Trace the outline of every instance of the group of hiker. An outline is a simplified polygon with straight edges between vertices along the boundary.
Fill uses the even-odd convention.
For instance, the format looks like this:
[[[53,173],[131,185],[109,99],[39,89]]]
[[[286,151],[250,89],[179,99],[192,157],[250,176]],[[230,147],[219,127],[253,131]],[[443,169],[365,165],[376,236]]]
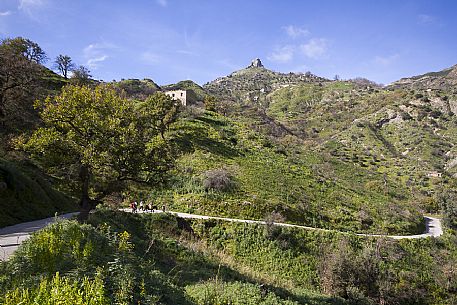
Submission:
[[[158,211],[158,207],[150,202],[146,204],[142,201],[141,200],[139,204],[135,201],[130,204],[130,208],[131,208],[133,213],[135,213],[139,211],[146,212],[154,212]],[[165,205],[163,205],[162,208],[162,212],[165,212]]]

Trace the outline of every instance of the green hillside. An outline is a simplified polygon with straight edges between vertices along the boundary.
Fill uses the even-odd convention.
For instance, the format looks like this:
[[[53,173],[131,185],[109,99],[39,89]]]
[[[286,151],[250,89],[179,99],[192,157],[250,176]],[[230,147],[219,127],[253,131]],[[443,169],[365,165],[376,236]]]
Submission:
[[[422,218],[408,189],[392,181],[385,185],[383,175],[339,160],[330,156],[323,156],[298,146],[290,147],[275,145],[266,137],[236,122],[211,112],[207,112],[195,118],[182,119],[174,128],[177,143],[187,151],[177,162],[177,167],[171,174],[169,184],[163,188],[152,192],[145,191],[140,195],[159,204],[166,204],[170,209],[210,215],[225,216],[253,219],[263,219],[275,216],[289,222],[319,227],[361,232],[412,233],[422,231]]]
[[[202,87],[191,80],[184,80],[186,81],[181,81],[175,84],[171,84],[161,87],[165,90],[189,90],[196,96],[192,96],[195,102],[196,101],[203,101],[205,97],[207,94],[205,90]]]
[[[50,217],[58,213],[73,211],[77,209],[75,200],[52,188],[51,184],[44,179],[43,175],[38,172],[20,170],[10,162],[0,158],[0,184],[4,185],[0,189],[0,208],[2,212],[0,216],[0,227],[11,225],[22,222]]]

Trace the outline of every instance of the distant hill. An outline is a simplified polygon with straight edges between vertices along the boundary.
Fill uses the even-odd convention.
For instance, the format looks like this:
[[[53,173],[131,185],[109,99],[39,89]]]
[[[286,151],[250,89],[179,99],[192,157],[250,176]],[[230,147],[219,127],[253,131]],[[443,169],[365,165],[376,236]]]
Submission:
[[[327,79],[315,76],[309,72],[305,73],[281,73],[272,71],[267,69],[260,63],[260,65],[251,65],[246,68],[236,71],[225,77],[221,77],[204,85],[203,88],[213,95],[217,96],[221,99],[233,100],[238,102],[247,101],[261,102],[265,100],[266,96],[270,93],[278,89],[289,86],[306,83],[320,83],[327,82]]]
[[[420,89],[429,89],[451,91],[456,91],[457,81],[457,64],[451,67],[437,72],[431,72],[424,74],[407,78],[403,78],[389,85],[390,88],[397,88]]]
[[[162,86],[163,91],[164,90],[188,90],[194,93],[190,95],[192,101],[191,102],[203,101],[207,93],[201,86],[194,82],[190,80],[185,80],[179,82],[175,84],[171,84]]]
[[[161,90],[160,86],[150,79],[145,79],[141,80],[137,79],[128,79],[115,82],[114,81],[114,85],[125,91],[129,97],[140,99],[143,99],[157,91]]]

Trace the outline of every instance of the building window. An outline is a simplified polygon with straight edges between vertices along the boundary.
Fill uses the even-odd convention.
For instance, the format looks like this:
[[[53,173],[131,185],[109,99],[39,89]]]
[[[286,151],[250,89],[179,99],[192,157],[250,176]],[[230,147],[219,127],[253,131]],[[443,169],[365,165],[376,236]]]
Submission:
[[[183,93],[181,93],[181,98],[183,95]]]
[[[173,99],[175,96],[174,92],[172,95]]]

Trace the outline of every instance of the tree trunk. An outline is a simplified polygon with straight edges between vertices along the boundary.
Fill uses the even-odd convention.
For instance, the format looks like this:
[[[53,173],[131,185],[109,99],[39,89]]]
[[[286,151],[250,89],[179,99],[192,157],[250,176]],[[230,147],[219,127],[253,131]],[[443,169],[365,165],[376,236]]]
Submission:
[[[80,221],[84,221],[88,219],[89,213],[91,209],[91,201],[89,195],[89,186],[90,172],[89,167],[85,165],[81,165],[80,170],[80,179],[82,183],[81,195],[80,206],[80,213],[78,217],[79,222]]]

